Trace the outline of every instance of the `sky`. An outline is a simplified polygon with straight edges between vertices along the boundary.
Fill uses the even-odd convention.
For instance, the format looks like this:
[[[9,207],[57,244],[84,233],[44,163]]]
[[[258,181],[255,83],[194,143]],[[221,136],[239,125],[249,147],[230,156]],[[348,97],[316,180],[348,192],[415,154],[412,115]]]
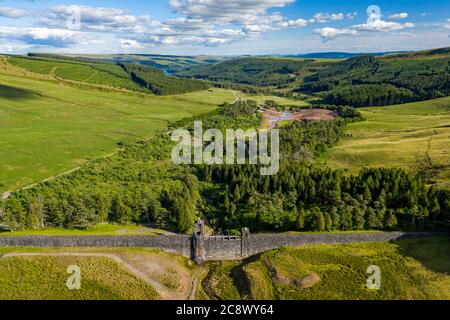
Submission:
[[[132,53],[186,55],[230,55],[295,54],[336,51],[355,52],[373,52],[429,49],[450,46],[450,2],[446,0],[283,0],[105,0],[94,1],[74,0],[0,0],[0,53],[20,54],[30,52],[104,54]]]

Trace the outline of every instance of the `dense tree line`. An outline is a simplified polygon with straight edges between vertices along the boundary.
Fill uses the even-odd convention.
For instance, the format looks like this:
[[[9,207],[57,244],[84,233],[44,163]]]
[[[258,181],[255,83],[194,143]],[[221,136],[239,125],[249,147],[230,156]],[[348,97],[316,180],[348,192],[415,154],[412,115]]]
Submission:
[[[211,87],[209,84],[203,81],[187,79],[183,79],[165,75],[163,71],[153,68],[136,64],[126,64],[120,63],[119,65],[128,73],[130,74],[132,80],[156,95],[170,95],[187,93],[189,92],[205,90]]]
[[[450,220],[450,191],[440,191],[426,186],[421,179],[401,169],[365,169],[359,175],[347,177],[340,172],[324,168],[317,168],[296,163],[283,164],[278,176],[260,176],[257,168],[251,166],[219,167],[205,167],[201,173],[203,178],[225,186],[222,194],[216,196],[217,203],[222,203],[222,214],[213,218],[216,223],[231,232],[236,231],[244,224],[255,230],[285,231],[289,230],[310,231],[353,230],[391,230],[395,229],[412,230],[437,230]]]
[[[280,59],[258,58],[240,58],[211,65],[203,66],[197,66],[182,72],[176,74],[183,77],[188,77],[207,80],[215,82],[235,83],[256,86],[281,86],[295,81],[295,76],[301,69],[314,62],[314,60],[298,60]]]
[[[378,59],[368,56],[352,58],[331,66],[305,78],[304,84],[299,88],[299,92],[312,93],[322,93],[325,103],[347,105],[359,107],[370,106],[379,106],[427,100],[450,95],[450,58],[425,59],[421,60],[411,59]]]
[[[321,151],[323,147],[335,140],[335,132],[319,131],[328,136],[328,140],[300,148],[296,145],[292,147],[293,156],[283,158],[279,173],[274,176],[261,176],[258,167],[248,165],[238,166],[207,166],[199,168],[199,177],[211,187],[205,189],[205,195],[212,202],[222,205],[209,211],[209,218],[218,227],[230,232],[237,232],[242,225],[248,226],[257,231],[286,231],[290,230],[309,231],[358,230],[439,230],[450,225],[450,192],[428,187],[424,180],[413,173],[409,173],[402,169],[365,169],[358,175],[347,176],[342,172],[316,166],[310,162],[311,158],[307,155],[311,147],[316,147],[316,153]]]
[[[397,88],[396,86],[389,84],[364,84],[362,85],[355,85],[339,87],[335,88],[332,92],[327,95],[324,100],[327,103],[341,105],[351,105],[356,107],[375,106],[381,106],[405,103],[415,101],[416,99],[412,91],[405,88]]]

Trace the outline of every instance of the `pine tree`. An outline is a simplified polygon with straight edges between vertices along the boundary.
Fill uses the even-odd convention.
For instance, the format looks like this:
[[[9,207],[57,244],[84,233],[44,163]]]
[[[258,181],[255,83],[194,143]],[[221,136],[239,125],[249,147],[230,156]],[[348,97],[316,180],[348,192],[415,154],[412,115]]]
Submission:
[[[331,217],[333,225],[333,230],[340,230],[341,224],[341,218],[337,208],[335,207],[334,206],[331,210]]]
[[[397,225],[398,222],[396,217],[392,209],[388,212],[386,220],[385,225],[388,229],[394,229]]]
[[[241,199],[241,194],[239,184],[236,184],[236,186],[234,190],[234,202],[238,203]]]
[[[332,231],[333,229],[333,222],[329,214],[326,214],[325,223],[325,227],[327,231]]]
[[[111,205],[109,199],[102,193],[101,193],[97,195],[96,200],[96,213],[98,217],[101,222],[105,222],[107,221]]]
[[[324,216],[322,212],[318,211],[316,214],[316,230],[321,232],[325,230],[325,221]]]
[[[45,221],[45,208],[44,199],[42,195],[40,195],[29,205],[29,209],[28,212],[29,218],[28,227],[35,228],[44,228],[45,224],[44,219]]]
[[[298,216],[296,222],[296,229],[300,231],[304,229],[305,225],[305,218],[306,214],[304,209],[302,208],[301,208],[298,214]]]

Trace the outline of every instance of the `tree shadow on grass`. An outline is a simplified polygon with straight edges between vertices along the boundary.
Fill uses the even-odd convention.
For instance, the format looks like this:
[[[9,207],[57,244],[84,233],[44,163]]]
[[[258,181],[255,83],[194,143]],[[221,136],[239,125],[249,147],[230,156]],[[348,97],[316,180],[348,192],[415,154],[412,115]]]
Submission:
[[[418,239],[398,241],[396,244],[398,245],[400,254],[411,257],[421,262],[423,266],[432,271],[450,275],[450,236],[443,235],[441,236],[426,237]]]
[[[39,97],[40,96],[38,93],[31,90],[14,87],[1,84],[0,85],[0,98],[5,98],[11,100],[20,100],[35,99]]]

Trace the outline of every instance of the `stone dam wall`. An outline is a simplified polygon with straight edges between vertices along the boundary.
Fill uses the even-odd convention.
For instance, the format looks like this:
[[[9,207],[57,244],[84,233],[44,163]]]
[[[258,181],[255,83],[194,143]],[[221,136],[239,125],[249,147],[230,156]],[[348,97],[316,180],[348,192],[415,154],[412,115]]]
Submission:
[[[372,232],[370,233],[353,233],[331,234],[326,233],[316,234],[247,234],[243,232],[243,236],[186,236],[182,235],[160,236],[0,236],[0,246],[35,247],[46,247],[50,248],[59,247],[140,247],[157,248],[165,251],[203,260],[232,260],[246,258],[270,250],[285,246],[298,246],[310,244],[338,244],[362,242],[377,242],[425,237],[436,235],[436,233],[414,233],[392,232]]]

